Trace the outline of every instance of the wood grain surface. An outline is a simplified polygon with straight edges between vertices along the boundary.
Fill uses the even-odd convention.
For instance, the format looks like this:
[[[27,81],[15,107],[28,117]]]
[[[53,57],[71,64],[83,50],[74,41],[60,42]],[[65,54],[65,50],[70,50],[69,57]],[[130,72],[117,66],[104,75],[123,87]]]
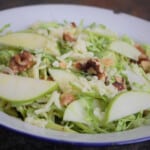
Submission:
[[[2,127],[0,127],[0,150],[99,150],[103,149],[104,150],[150,150],[150,141],[143,142],[135,144],[123,145],[124,146],[115,145],[117,146],[93,147],[77,146],[69,144],[60,143],[56,143],[44,141],[35,138],[22,135],[13,131],[11,131]],[[37,4],[50,4],[54,3],[71,4],[77,4],[84,5],[93,6],[111,9],[115,11],[116,13],[125,12],[125,13],[140,17],[147,20],[150,20],[150,0],[75,0],[77,1],[71,0],[0,0],[0,10],[6,9],[14,7],[21,6]]]

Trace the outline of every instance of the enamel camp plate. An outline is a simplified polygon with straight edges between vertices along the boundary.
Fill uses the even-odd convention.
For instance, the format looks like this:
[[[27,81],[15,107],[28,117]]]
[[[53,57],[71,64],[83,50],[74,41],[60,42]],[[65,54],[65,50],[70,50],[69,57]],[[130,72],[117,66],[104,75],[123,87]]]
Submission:
[[[84,20],[84,24],[87,25],[93,22],[106,25],[110,29],[120,35],[124,34],[128,35],[136,41],[144,43],[150,43],[150,22],[128,15],[121,13],[115,14],[113,11],[104,9],[84,6],[74,5],[57,5],[40,5],[14,8],[6,10],[0,11],[0,27],[6,24],[11,24],[10,30],[15,31],[19,30],[24,29],[35,22],[40,21],[56,21],[61,22],[65,20],[72,22],[72,21],[78,23],[82,20]],[[85,134],[69,133],[36,127],[28,124],[16,118],[10,116],[0,111],[0,125],[23,134],[29,135],[38,138],[43,139],[48,141],[69,143],[73,144],[90,145],[94,146],[113,145],[117,145],[133,143],[150,140],[150,126],[144,126],[134,129],[122,132],[101,134]]]

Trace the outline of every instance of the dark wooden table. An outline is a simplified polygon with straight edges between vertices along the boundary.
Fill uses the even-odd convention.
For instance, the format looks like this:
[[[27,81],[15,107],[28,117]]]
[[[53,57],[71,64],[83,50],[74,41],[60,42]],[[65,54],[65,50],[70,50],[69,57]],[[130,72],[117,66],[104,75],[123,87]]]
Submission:
[[[150,150],[150,141],[142,142],[140,143],[121,146],[101,147],[83,147],[61,143],[60,144],[52,143],[44,141],[30,137],[19,134],[1,127],[0,130],[0,150],[35,150],[33,149],[40,150],[77,150],[75,149],[82,150],[101,150],[99,149],[108,150]],[[105,8],[112,9],[116,12],[123,12],[137,16],[147,20],[150,20],[150,0],[75,0],[77,1],[71,0],[0,0],[0,10],[1,10],[18,6],[28,5],[35,4],[58,3],[62,3],[77,4],[87,5],[101,7]]]

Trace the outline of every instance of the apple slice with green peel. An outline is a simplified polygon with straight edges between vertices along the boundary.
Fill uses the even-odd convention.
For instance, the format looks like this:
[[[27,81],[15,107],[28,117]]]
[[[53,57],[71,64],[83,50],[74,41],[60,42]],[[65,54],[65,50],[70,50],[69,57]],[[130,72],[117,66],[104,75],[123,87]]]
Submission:
[[[47,81],[36,79],[24,77],[13,75],[4,74],[0,73],[0,98],[4,100],[8,101],[14,104],[23,104],[32,102],[38,98],[47,94],[57,89],[57,85],[56,82],[51,81]]]
[[[91,124],[91,119],[88,118],[92,118],[92,116],[89,116],[89,111],[93,113],[92,115],[98,119],[99,119],[101,123],[101,121],[103,118],[103,113],[101,111],[100,104],[98,100],[93,99],[91,104],[91,101],[90,104],[89,104],[88,100],[84,99],[78,99],[80,100],[76,100],[70,103],[67,107],[64,113],[63,120],[65,121],[69,121],[83,123],[89,125]],[[89,106],[90,105],[92,105],[90,109]]]
[[[139,57],[141,54],[141,53],[138,49],[131,45],[125,42],[121,41],[115,41],[111,43],[109,49],[118,53],[119,53],[124,56],[137,61]]]
[[[139,112],[150,108],[150,93],[146,92],[142,92],[130,91],[131,92],[127,92],[120,94],[113,99],[111,103],[110,103],[106,112],[105,121],[105,123],[111,122],[122,118]]]
[[[2,36],[0,36],[0,44],[3,45],[14,47],[17,47],[27,49],[34,49],[32,50],[41,49],[46,49],[46,47],[49,42],[49,40],[45,37],[44,36],[33,33],[23,33],[19,32],[17,33],[13,33]]]
[[[68,105],[68,106],[65,111],[63,119],[65,121],[69,121],[78,122],[86,124],[89,124],[87,120],[86,121],[87,112],[85,111],[86,109],[84,104],[81,100],[77,100],[75,101]]]

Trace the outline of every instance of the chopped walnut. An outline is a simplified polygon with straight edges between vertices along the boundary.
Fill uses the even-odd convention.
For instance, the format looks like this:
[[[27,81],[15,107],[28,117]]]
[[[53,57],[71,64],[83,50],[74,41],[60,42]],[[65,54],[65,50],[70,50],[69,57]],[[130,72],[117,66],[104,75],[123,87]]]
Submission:
[[[69,93],[64,93],[61,95],[60,102],[62,106],[66,106],[71,103],[71,102],[75,100],[75,99],[74,95],[73,95]]]
[[[123,90],[124,88],[125,90],[123,83],[115,82],[113,84],[118,90],[119,91]]]
[[[97,59],[90,59],[85,62],[80,62],[80,61],[75,64],[75,67],[78,69],[88,73],[92,75],[95,75],[99,78],[97,79],[101,79],[105,80],[106,76],[106,74],[101,70],[100,65],[100,61]]]
[[[144,55],[146,54],[141,54],[138,59],[138,64],[139,64],[143,61],[148,60],[148,56]]]
[[[25,71],[33,66],[35,62],[34,60],[34,56],[30,53],[28,51],[24,51],[21,53],[16,55],[11,58],[10,63],[9,65],[11,69],[12,69],[15,74]]]
[[[125,80],[120,77],[115,77],[115,81],[116,80],[113,84],[118,90],[118,91],[122,91],[122,90],[126,89],[126,87]]]
[[[145,72],[148,73],[150,73],[150,60],[145,60],[141,61],[141,64],[140,64]]]
[[[71,37],[73,36],[68,33],[63,33],[63,40],[67,42],[75,42],[77,40],[73,37]]]
[[[142,45],[136,44],[135,47],[141,54],[140,55],[138,58],[138,61],[134,60],[130,60],[131,63],[136,63],[140,65],[143,60],[148,60],[149,59],[147,55],[146,54],[145,50],[140,46]]]
[[[100,64],[98,59],[90,59],[85,62],[82,62],[80,61],[75,64],[75,67],[78,69],[88,73],[91,74],[95,75],[100,73]]]
[[[76,28],[77,26],[75,22],[71,22],[72,27]]]
[[[96,76],[98,76],[98,79],[105,81],[106,81],[107,76],[106,75],[105,73],[100,73]]]
[[[144,54],[143,54],[139,56],[139,59],[137,63],[143,68],[144,72],[149,73],[150,71],[150,59],[148,58],[149,57]]]
[[[145,50],[141,47],[141,45],[136,44],[135,47],[143,54],[145,54]]]
[[[150,71],[150,60],[148,56],[146,54],[145,50],[139,45],[135,45],[135,46],[141,53],[141,54],[138,59],[137,63],[143,68],[144,72],[149,73]]]

